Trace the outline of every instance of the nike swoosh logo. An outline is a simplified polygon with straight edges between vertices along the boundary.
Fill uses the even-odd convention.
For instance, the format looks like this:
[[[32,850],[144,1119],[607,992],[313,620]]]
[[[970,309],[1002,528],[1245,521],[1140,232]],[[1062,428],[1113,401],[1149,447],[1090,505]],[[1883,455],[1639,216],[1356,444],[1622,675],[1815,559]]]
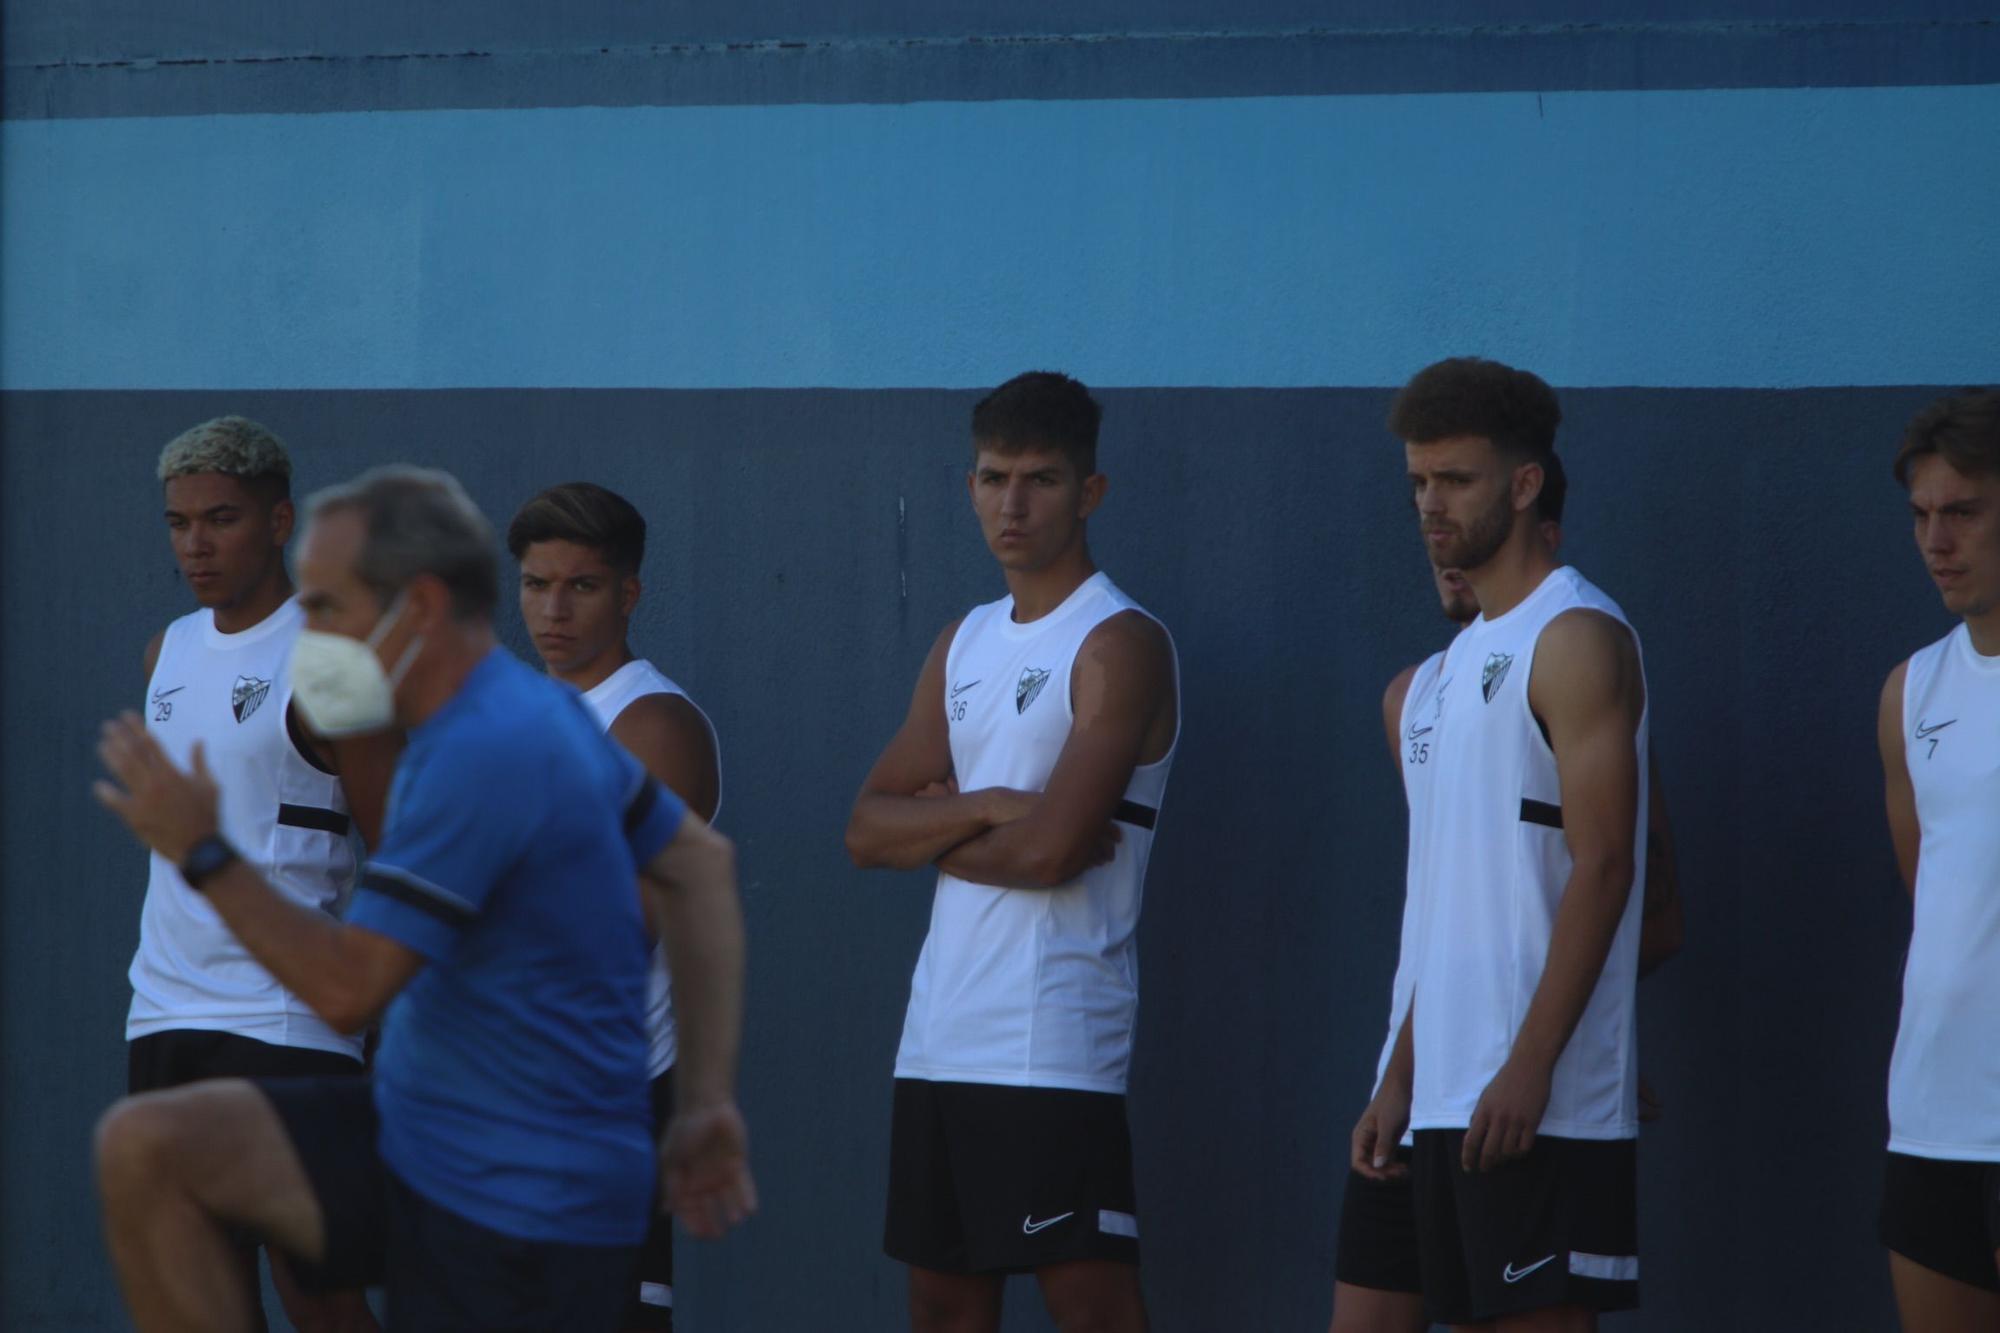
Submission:
[[[1509,1284],[1515,1284],[1552,1262],[1556,1256],[1552,1254],[1542,1260],[1517,1270],[1510,1261],[1503,1270],[1503,1280]]]
[[[1414,740],[1431,733],[1435,729],[1431,726],[1425,726],[1420,728],[1413,726],[1407,731],[1407,738]]]
[[[185,689],[185,685],[171,689],[162,691],[157,691],[151,696],[155,701],[164,699]]]
[[[1950,720],[1926,726],[1920,719],[1916,732],[1916,739],[1927,739],[1935,733],[1955,723],[1957,719]]]
[[[1033,1220],[1031,1215],[1025,1216],[1022,1229],[1024,1234],[1032,1235],[1053,1225],[1074,1216],[1074,1210],[1037,1222]]]
[[[950,695],[954,700],[961,694],[966,691],[977,686],[982,681],[977,680],[967,684],[955,687],[950,691]]]

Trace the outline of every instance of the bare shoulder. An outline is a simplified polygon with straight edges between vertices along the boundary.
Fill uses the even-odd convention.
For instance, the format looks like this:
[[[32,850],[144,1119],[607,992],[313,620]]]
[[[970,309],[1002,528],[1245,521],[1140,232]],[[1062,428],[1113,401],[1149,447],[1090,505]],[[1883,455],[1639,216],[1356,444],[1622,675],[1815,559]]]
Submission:
[[[712,748],[713,740],[707,721],[698,708],[685,696],[668,693],[644,695],[633,701],[622,710],[609,729],[614,737],[635,753],[667,746],[705,751]]]
[[[1170,675],[1173,658],[1172,642],[1166,630],[1159,622],[1143,611],[1129,609],[1114,614],[1095,626],[1086,637],[1078,656],[1110,674],[1123,678],[1149,679]]]
[[[1382,709],[1385,719],[1392,720],[1400,716],[1414,678],[1420,664],[1413,663],[1401,669],[1386,685],[1382,699]]]
[[[1609,613],[1591,607],[1573,607],[1552,618],[1542,631],[1536,653],[1537,667],[1546,655],[1560,662],[1580,659],[1585,662],[1638,661],[1637,639],[1628,625]]]
[[[1883,719],[1893,718],[1900,729],[1903,693],[1910,663],[1910,658],[1903,658],[1889,673],[1880,694],[1880,707]]]

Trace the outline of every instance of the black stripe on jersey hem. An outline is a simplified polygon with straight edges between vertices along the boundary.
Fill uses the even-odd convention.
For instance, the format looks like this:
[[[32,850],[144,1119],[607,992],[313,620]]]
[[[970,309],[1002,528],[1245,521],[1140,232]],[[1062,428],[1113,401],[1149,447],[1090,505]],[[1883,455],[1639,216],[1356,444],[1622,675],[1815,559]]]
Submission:
[[[1148,830],[1154,829],[1158,818],[1158,809],[1128,800],[1121,800],[1113,813],[1113,820]]]
[[[640,788],[626,808],[623,821],[624,832],[628,837],[637,832],[651,813],[659,798],[659,787],[656,781],[647,779],[642,781]]]
[[[1563,828],[1563,819],[1561,806],[1524,797],[1521,803],[1520,814],[1520,821],[1557,829]]]
[[[306,732],[295,708],[288,702],[285,715],[287,732],[293,746],[300,758],[317,771],[328,776],[337,776],[337,770],[329,766],[321,756],[310,735]]]
[[[347,836],[352,825],[348,815],[332,809],[281,803],[278,808],[277,823],[284,826],[320,830],[342,837]]]
[[[390,877],[379,870],[370,869],[360,880],[360,887],[376,892],[431,916],[456,929],[469,924],[476,914],[470,909],[423,891],[400,879]]]

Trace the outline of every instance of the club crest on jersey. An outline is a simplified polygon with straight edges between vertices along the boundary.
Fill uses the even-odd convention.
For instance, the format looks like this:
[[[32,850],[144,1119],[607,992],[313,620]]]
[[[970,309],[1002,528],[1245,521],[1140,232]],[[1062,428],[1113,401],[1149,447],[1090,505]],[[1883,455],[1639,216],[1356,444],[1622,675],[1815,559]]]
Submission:
[[[1510,654],[1493,653],[1487,658],[1482,673],[1482,691],[1484,700],[1489,703],[1503,683],[1514,659]]]
[[[1025,713],[1026,709],[1033,704],[1043,690],[1050,676],[1050,669],[1025,668],[1018,682],[1016,692],[1017,714]]]
[[[239,724],[245,721],[255,713],[268,694],[271,686],[270,681],[248,676],[239,676],[232,687],[232,706],[235,717]]]

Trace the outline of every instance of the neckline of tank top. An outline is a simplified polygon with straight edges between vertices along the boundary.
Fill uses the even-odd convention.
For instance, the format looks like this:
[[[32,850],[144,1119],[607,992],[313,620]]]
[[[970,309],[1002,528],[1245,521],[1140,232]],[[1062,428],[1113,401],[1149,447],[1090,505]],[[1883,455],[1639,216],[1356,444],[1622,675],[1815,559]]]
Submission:
[[[647,658],[635,656],[589,689],[581,692],[586,696],[596,696],[611,693],[615,684],[620,683],[629,676],[642,675],[651,670],[660,675]]]
[[[1011,593],[998,604],[997,627],[1002,634],[1012,639],[1025,639],[1039,636],[1063,621],[1081,605],[1089,592],[1111,586],[1107,573],[1100,568],[1080,584],[1056,607],[1044,615],[1028,622],[1017,622],[1012,617],[1014,602]]]
[[[304,615],[295,598],[288,598],[261,621],[246,629],[232,633],[221,631],[216,627],[213,610],[205,608],[205,613],[198,623],[205,645],[212,649],[224,651],[238,650],[259,644],[265,639],[301,622]]]
[[[1986,674],[2000,673],[2000,656],[1989,656],[1982,654],[1972,642],[1968,625],[1961,619],[1952,634],[1958,641],[1958,648],[1962,657],[1972,670]]]
[[[1487,630],[1506,626],[1543,597],[1566,576],[1571,580],[1578,577],[1573,567],[1563,564],[1551,570],[1531,592],[1513,607],[1498,617],[1488,618],[1482,615],[1473,623],[1480,628]]]

